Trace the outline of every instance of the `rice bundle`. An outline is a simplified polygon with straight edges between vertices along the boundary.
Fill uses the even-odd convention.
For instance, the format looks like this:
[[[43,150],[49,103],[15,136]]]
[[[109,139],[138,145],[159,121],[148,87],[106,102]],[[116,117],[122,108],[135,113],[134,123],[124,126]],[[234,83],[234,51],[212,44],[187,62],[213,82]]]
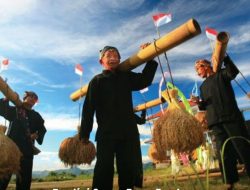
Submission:
[[[1,130],[0,132],[0,145],[1,149],[0,154],[0,179],[1,179],[13,173],[17,175],[20,168],[20,161],[22,154],[17,146],[9,137],[5,136],[3,132]]]
[[[87,144],[85,144],[79,140],[79,135],[75,135],[74,137],[70,137],[63,140],[60,146],[59,153],[59,157],[63,163],[67,166],[71,166],[83,164],[89,164],[89,166],[94,159],[96,154],[96,150],[94,145],[91,141]]]
[[[208,125],[206,117],[206,111],[200,111],[195,114],[195,118],[199,121],[203,130],[203,132],[204,132],[208,130]]]
[[[2,125],[0,125],[0,134],[2,132],[4,134],[7,128],[6,126]]]
[[[153,137],[155,144],[156,142],[157,149],[159,148],[163,150],[168,150],[173,149],[177,153],[186,152],[190,152],[202,144],[203,140],[203,131],[200,123],[196,120],[194,116],[189,113],[181,108],[177,99],[177,90],[171,88],[171,90],[165,91],[162,95],[168,103],[168,107],[165,111],[163,115],[155,122],[154,128],[158,130],[159,135]]]
[[[153,163],[160,163],[167,159],[166,152],[167,151],[160,151],[156,148],[156,144],[154,143],[152,143],[149,148],[148,153],[149,158],[151,159]]]

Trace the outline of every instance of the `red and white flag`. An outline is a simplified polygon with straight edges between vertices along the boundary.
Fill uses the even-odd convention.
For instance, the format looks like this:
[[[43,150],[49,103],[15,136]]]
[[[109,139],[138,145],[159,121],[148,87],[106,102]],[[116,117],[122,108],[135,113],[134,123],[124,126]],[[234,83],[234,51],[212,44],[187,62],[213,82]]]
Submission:
[[[156,27],[160,27],[160,26],[168,23],[171,22],[172,18],[172,15],[169,13],[170,14],[160,13],[156,15],[153,15],[153,20]]]
[[[206,34],[207,38],[208,38],[212,40],[216,40],[216,39],[218,32],[214,29],[206,27]]]
[[[145,88],[141,90],[140,89],[140,93],[142,93],[142,94],[148,91],[149,90],[147,86],[146,88]]]
[[[82,76],[83,72],[83,68],[82,67],[80,64],[76,64],[75,67],[75,73],[81,76]]]
[[[1,63],[1,70],[7,70],[8,68],[9,63],[9,59],[3,59]]]

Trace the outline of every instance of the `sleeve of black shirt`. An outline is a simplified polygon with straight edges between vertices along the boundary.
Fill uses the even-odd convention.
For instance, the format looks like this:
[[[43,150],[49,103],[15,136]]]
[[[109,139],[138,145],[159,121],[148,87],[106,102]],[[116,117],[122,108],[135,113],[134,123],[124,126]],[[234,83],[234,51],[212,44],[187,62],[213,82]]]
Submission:
[[[225,69],[221,72],[223,72],[223,77],[229,80],[233,80],[237,75],[239,72],[238,68],[236,66],[228,55],[226,56],[225,57],[223,61],[224,61]]]
[[[36,140],[38,143],[39,144],[41,145],[43,142],[43,141],[45,134],[47,131],[44,125],[44,120],[41,115],[37,112],[34,111],[34,113],[35,117],[32,119],[35,119],[36,126],[35,126],[37,130],[38,134],[38,138]]]
[[[199,110],[204,111],[206,110],[206,105],[207,105],[205,101],[204,100],[202,91],[200,89],[200,99],[198,103],[198,106]]]
[[[80,138],[85,138],[89,139],[89,137],[93,127],[93,121],[95,110],[95,104],[97,96],[97,91],[96,93],[97,87],[97,80],[95,77],[89,84],[87,92],[83,106],[81,122],[80,131]]]
[[[138,73],[130,72],[130,81],[132,90],[140,90],[148,86],[150,86],[154,78],[158,65],[157,61],[151,60],[147,62],[142,72],[143,73]]]
[[[9,105],[9,101],[3,98],[1,99],[0,100],[0,115],[4,117],[6,119],[10,121],[13,121],[16,117],[16,107],[12,106]]]

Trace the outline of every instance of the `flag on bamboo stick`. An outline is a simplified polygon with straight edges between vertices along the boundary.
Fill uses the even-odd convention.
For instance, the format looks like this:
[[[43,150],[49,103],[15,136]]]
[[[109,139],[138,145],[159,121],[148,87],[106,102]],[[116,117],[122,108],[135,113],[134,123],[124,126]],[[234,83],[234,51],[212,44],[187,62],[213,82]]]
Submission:
[[[172,18],[172,16],[169,12],[168,14],[162,13],[158,13],[160,14],[153,15],[153,20],[156,27],[160,27],[160,26],[168,23],[171,22]]]
[[[209,38],[211,40],[216,40],[216,39],[218,32],[214,29],[206,27],[206,34],[207,38]]]
[[[197,98],[199,96],[198,91],[198,87],[197,82],[196,80],[192,90],[192,95],[196,96]]]
[[[140,93],[142,93],[142,94],[148,91],[149,90],[147,86],[146,88],[145,88],[141,90],[140,89]]]
[[[76,64],[75,67],[75,73],[81,76],[82,76],[83,72],[83,68],[82,67],[80,64]]]
[[[8,68],[9,63],[9,59],[3,59],[1,63],[1,70],[7,70]]]

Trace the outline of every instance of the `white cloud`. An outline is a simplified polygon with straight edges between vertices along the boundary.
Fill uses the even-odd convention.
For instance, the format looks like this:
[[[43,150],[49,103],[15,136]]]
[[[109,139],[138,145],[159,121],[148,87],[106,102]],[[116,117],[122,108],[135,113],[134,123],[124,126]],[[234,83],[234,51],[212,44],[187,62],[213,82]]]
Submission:
[[[138,128],[140,135],[151,135],[152,134],[150,128],[150,126],[142,125],[138,125]]]
[[[40,171],[47,170],[52,171],[54,170],[66,168],[63,163],[59,160],[58,153],[59,152],[50,152],[42,151],[41,153],[34,157],[33,168],[34,171]]]
[[[79,122],[79,120],[76,116],[72,114],[62,113],[41,113],[45,121],[45,125],[47,130],[51,130],[68,131],[77,131],[77,126]],[[96,133],[95,132],[97,129],[97,124],[95,120],[94,120],[92,133]]]
[[[77,131],[78,118],[75,117],[70,114],[55,114],[49,115],[45,113],[43,114],[42,114],[45,121],[45,125],[48,131],[49,130],[53,130],[70,131]]]
[[[5,23],[13,19],[18,19],[18,17],[22,17],[23,14],[26,14],[36,6],[36,0],[25,0],[19,1],[21,0],[8,0],[10,1],[1,0],[0,3],[0,23]]]
[[[240,107],[238,108],[250,108],[250,99],[245,95],[243,96],[241,96],[236,98],[238,106]]]

